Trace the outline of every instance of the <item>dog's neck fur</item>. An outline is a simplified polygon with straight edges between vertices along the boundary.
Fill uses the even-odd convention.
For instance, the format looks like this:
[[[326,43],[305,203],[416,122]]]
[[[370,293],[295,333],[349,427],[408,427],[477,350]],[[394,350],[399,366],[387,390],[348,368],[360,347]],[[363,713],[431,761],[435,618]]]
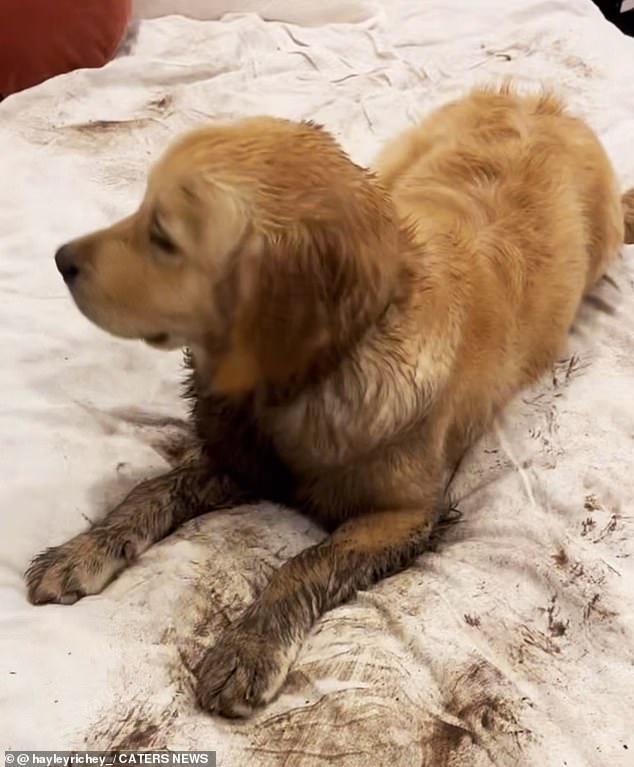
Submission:
[[[426,281],[423,249],[414,242],[411,231],[403,227],[398,256],[402,273],[394,283],[400,287],[393,292],[372,321],[344,346],[334,346],[318,356],[302,373],[281,383],[262,383],[255,389],[234,399],[236,407],[248,408],[261,429],[270,435],[285,461],[294,463],[293,455],[303,455],[307,465],[295,469],[335,466],[356,457],[360,457],[414,426],[424,417],[427,407],[449,371],[438,369],[437,339],[424,328],[411,328],[412,317],[411,302],[426,294],[433,301],[432,291],[420,290]],[[217,396],[209,386],[211,370],[205,356],[194,353],[194,363],[200,396]]]
[[[412,231],[406,226],[400,226],[396,253],[385,253],[385,259],[394,259],[400,263],[391,288],[382,303],[377,305],[366,323],[360,326],[349,323],[344,334],[334,335],[328,346],[321,348],[314,353],[307,364],[294,371],[283,380],[268,380],[261,378],[249,390],[238,392],[226,392],[214,385],[217,379],[218,349],[203,343],[191,347],[191,357],[200,394],[225,397],[238,401],[248,399],[262,406],[279,407],[290,404],[307,389],[313,390],[335,374],[348,358],[354,357],[363,358],[363,348],[375,342],[379,335],[390,334],[392,326],[404,312],[420,279],[420,247],[414,242]]]

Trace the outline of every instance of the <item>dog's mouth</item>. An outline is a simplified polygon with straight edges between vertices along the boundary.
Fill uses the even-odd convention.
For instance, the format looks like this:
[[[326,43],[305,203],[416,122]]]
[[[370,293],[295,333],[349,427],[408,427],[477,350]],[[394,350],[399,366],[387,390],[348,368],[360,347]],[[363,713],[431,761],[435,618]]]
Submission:
[[[156,348],[164,348],[170,344],[170,335],[165,332],[143,337],[143,341],[149,345]]]
[[[183,336],[173,333],[163,332],[147,336],[143,336],[142,340],[147,344],[153,348],[161,350],[175,350],[187,345],[187,339]]]

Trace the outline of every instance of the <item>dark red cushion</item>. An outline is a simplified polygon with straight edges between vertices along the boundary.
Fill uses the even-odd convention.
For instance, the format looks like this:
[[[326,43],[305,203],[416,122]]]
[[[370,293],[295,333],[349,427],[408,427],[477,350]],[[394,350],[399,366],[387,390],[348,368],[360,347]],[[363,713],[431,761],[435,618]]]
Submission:
[[[91,68],[103,66],[114,55],[125,31],[131,12],[131,0],[0,0],[0,97],[39,83],[50,77],[79,68]]]

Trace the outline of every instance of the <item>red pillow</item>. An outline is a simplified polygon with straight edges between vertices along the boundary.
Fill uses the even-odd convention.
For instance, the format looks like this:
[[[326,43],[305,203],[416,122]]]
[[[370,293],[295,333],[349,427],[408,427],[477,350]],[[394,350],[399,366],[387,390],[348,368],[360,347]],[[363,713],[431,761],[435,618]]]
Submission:
[[[91,68],[103,66],[115,53],[123,35],[131,13],[131,0],[0,0],[0,98],[43,81],[47,78],[79,68]]]

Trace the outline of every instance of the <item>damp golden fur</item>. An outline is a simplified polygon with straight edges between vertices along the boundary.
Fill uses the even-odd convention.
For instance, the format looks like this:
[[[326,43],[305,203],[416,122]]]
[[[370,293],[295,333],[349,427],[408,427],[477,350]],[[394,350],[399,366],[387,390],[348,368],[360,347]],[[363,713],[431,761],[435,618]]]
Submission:
[[[198,700],[205,709],[232,716],[248,715],[277,694],[305,635],[321,614],[387,575],[407,566],[423,551],[436,519],[445,479],[462,454],[508,400],[547,370],[562,352],[580,301],[634,231],[633,191],[621,197],[607,156],[589,126],[568,114],[552,95],[522,96],[503,88],[481,89],[441,109],[385,146],[370,172],[354,164],[325,130],[315,125],[265,117],[201,128],[179,139],[152,168],[141,207],[122,222],[64,245],[55,258],[80,311],[104,329],[124,338],[143,339],[160,348],[188,347],[194,438],[182,465],[135,488],[100,524],[35,558],[26,576],[32,602],[69,602],[98,591],[150,546],[188,518],[215,509],[265,498],[290,505],[317,519],[328,533],[322,542],[286,562],[238,620],[219,637],[198,668]]]

